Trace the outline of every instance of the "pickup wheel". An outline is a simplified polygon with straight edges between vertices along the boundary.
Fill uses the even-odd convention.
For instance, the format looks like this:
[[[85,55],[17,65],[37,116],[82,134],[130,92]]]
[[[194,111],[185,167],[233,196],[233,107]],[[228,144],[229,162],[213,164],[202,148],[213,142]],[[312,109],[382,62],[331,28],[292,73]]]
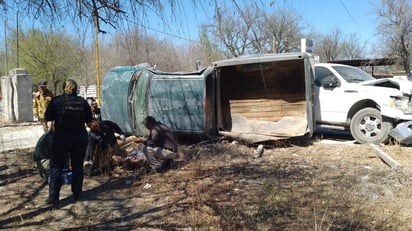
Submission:
[[[353,137],[360,143],[379,143],[386,142],[389,138],[389,133],[392,128],[392,124],[389,122],[384,122],[381,115],[380,111],[374,108],[365,108],[358,111],[353,117],[350,124],[350,130]]]

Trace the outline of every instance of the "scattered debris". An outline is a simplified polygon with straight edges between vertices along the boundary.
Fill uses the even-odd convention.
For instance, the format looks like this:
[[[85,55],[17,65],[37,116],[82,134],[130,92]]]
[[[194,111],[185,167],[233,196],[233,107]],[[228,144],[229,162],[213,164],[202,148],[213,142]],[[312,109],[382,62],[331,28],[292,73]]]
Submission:
[[[264,147],[263,144],[260,144],[256,150],[255,155],[256,158],[260,158],[262,155],[264,151]]]
[[[398,124],[394,129],[392,129],[389,134],[391,136],[401,144],[408,145],[412,144],[412,131],[411,127],[412,125],[412,121],[409,121]]]
[[[142,188],[144,189],[148,189],[152,187],[152,185],[148,183]]]

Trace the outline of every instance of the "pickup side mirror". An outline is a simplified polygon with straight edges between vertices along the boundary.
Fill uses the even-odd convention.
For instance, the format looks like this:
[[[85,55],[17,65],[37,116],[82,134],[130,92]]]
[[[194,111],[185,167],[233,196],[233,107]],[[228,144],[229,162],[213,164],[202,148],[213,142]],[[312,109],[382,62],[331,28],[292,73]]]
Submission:
[[[340,86],[340,84],[338,80],[335,76],[331,75],[324,77],[320,82],[321,86],[325,87],[326,88],[334,88]]]

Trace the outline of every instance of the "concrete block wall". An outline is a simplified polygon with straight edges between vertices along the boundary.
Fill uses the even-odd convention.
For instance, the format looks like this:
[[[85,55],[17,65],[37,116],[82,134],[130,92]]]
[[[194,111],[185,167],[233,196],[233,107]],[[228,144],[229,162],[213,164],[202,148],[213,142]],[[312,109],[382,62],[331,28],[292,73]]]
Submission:
[[[38,140],[44,133],[44,131],[41,125],[22,124],[18,126],[13,125],[2,127],[0,127],[0,153],[6,151],[10,150],[19,149],[34,148]]]
[[[0,80],[0,82],[2,89],[2,107],[3,119],[6,121],[11,121],[11,108],[9,105],[11,104],[5,102],[10,100],[11,94],[11,87],[6,87],[9,86],[11,83],[10,84],[11,80],[8,76],[2,76]]]
[[[15,122],[28,122],[33,121],[33,114],[32,110],[33,102],[32,81],[31,77],[25,69],[17,68],[9,71],[9,76],[5,76],[1,77],[2,94],[3,98],[2,102],[3,106],[3,110],[4,116],[6,121]]]

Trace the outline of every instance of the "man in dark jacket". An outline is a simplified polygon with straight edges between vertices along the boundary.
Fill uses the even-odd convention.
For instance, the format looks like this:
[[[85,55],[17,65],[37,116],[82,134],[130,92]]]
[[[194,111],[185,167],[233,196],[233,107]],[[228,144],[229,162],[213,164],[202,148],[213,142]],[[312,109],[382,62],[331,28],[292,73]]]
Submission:
[[[77,95],[77,83],[73,80],[69,79],[64,82],[63,87],[64,94],[58,96],[53,99],[48,106],[45,113],[45,117],[46,121],[54,121],[52,152],[50,169],[49,195],[46,201],[49,204],[55,204],[59,202],[60,191],[62,183],[61,176],[66,161],[70,156],[72,171],[72,179],[71,188],[75,201],[79,200],[82,191],[83,181],[83,162],[85,155],[88,141],[87,132],[84,124],[92,122],[92,115],[90,107],[87,101],[81,97]]]
[[[96,101],[92,101],[91,104],[91,108],[93,119],[96,120],[100,121],[102,120],[100,107],[98,105]]]
[[[91,161],[93,166],[92,169],[96,173],[100,173],[107,172],[111,170],[111,156],[114,154],[119,154],[120,151],[118,147],[117,139],[115,133],[119,134],[121,142],[124,143],[126,139],[122,131],[118,125],[112,121],[104,120],[103,121],[93,120],[90,124],[89,140],[87,148],[85,161]],[[92,172],[86,172],[89,176]]]
[[[125,158],[118,156],[112,156],[112,159],[115,164],[123,164],[146,165],[146,162],[148,162],[149,168],[148,170],[153,173],[159,172],[163,172],[165,169],[178,154],[178,145],[171,130],[164,124],[158,121],[151,116],[147,116],[143,121],[145,127],[150,131],[149,136],[145,139],[136,137],[133,141],[137,143],[144,143],[143,151],[134,150],[129,156]]]
[[[145,126],[150,132],[148,137],[144,142],[143,140],[144,146],[143,151],[147,157],[151,170],[155,172],[163,171],[166,166],[174,157],[178,151],[178,145],[171,130],[167,126],[160,122],[155,120],[152,116],[147,116],[143,122]]]

